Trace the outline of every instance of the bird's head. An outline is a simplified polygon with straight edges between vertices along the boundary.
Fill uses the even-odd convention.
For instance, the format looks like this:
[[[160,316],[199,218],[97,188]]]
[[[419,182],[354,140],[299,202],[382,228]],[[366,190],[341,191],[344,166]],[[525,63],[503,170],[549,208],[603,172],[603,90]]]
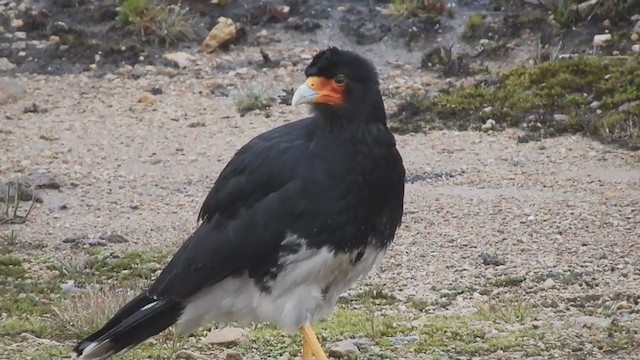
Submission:
[[[318,112],[347,112],[352,114],[360,109],[373,108],[377,110],[382,106],[382,99],[380,93],[378,75],[374,66],[365,58],[353,52],[339,49],[334,47],[329,47],[315,55],[305,70],[306,80],[295,92],[292,99],[292,105],[309,103]]]

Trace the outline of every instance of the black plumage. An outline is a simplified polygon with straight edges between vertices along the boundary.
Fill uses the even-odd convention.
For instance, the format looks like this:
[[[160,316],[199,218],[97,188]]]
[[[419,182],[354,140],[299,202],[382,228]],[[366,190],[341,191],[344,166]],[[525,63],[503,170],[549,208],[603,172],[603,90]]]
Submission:
[[[198,215],[200,225],[181,247],[148,290],[127,304],[101,329],[79,343],[74,350],[87,358],[103,358],[139,343],[177,322],[187,331],[209,319],[205,315],[210,312],[212,320],[228,320],[271,321],[283,327],[301,327],[319,316],[311,307],[334,307],[337,294],[370,270],[392,241],[402,219],[405,171],[392,134],[388,129],[376,71],[368,61],[354,53],[330,47],[316,55],[304,73],[309,79],[299,92],[307,97],[293,101],[311,103],[314,115],[276,128],[254,138],[238,151],[223,170],[205,200]],[[321,292],[306,299],[294,291],[302,285]],[[245,305],[225,305],[227,299],[233,300],[234,296],[255,297]],[[291,303],[293,316],[279,308]]]

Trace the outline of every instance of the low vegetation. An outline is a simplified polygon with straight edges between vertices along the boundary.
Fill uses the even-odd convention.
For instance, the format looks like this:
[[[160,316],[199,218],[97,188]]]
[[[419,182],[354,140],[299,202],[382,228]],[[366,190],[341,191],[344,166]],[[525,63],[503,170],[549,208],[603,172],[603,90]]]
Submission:
[[[438,298],[430,300],[417,298],[402,300],[369,283],[358,291],[341,299],[335,311],[314,326],[323,344],[349,339],[361,341],[362,359],[396,359],[411,353],[437,357],[468,357],[515,352],[529,356],[543,356],[559,349],[585,355],[586,344],[593,344],[598,350],[614,354],[638,346],[637,328],[628,323],[615,323],[603,328],[590,328],[567,337],[571,322],[559,329],[553,322],[541,321],[544,311],[541,305],[521,300],[519,284],[525,279],[517,276],[503,276],[483,285],[488,289],[500,289],[500,295],[489,295],[471,301],[472,308],[462,311],[458,308],[452,312],[444,309],[448,306],[459,306],[458,301],[484,289],[456,288],[440,290]],[[168,260],[166,250],[126,251],[119,255],[93,248],[79,248],[60,260],[45,254],[40,257],[25,257],[8,245],[0,260],[0,351],[11,358],[54,359],[68,359],[71,344],[100,327],[119,307],[133,297]],[[282,356],[299,356],[301,342],[298,334],[288,335],[268,324],[255,324],[249,327],[246,337],[236,344],[223,347],[205,344],[202,340],[213,325],[200,329],[186,337],[180,336],[171,328],[116,359],[146,359],[217,358],[230,351],[239,353],[247,358],[278,358]],[[12,346],[28,340],[31,346]],[[560,278],[553,273],[544,278]],[[628,298],[628,302],[635,303],[637,298]]]
[[[510,127],[521,127],[542,137],[554,136],[565,133],[583,133],[608,143],[617,143],[630,148],[640,149],[640,60],[637,56],[628,58],[602,58],[586,57],[545,63],[532,67],[520,66],[501,74],[494,83],[479,83],[470,88],[453,89],[442,93],[433,98],[410,95],[392,116],[392,126],[395,131],[403,133],[442,128],[465,130],[479,130],[491,118],[499,129]]]
[[[259,110],[266,110],[270,108],[273,103],[261,93],[257,91],[253,90],[247,90],[240,93],[235,99],[235,106],[238,113],[242,116],[252,111]]]
[[[440,17],[445,15],[451,17],[454,15],[453,8],[449,6],[447,1],[441,0],[391,0],[390,7],[392,12],[405,16],[421,16]]]
[[[188,8],[177,5],[170,5],[160,2],[160,0],[124,0],[121,5],[116,20],[121,24],[129,29],[134,33],[153,42],[168,45],[176,43],[183,40],[190,40],[195,38],[195,33],[191,24],[191,16]]]

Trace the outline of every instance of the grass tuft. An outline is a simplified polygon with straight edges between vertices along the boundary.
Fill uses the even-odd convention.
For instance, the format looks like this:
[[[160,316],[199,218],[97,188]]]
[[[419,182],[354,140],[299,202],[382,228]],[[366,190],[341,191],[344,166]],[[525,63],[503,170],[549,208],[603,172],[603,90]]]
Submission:
[[[240,93],[235,100],[235,105],[236,109],[241,116],[243,116],[252,111],[259,110],[265,110],[270,108],[272,104],[263,94],[257,91],[252,90],[248,90]]]
[[[107,321],[125,304],[137,294],[132,290],[127,288],[102,287],[98,288],[90,288],[67,298],[63,298],[56,304],[52,306],[53,312],[53,318],[61,331],[70,334],[77,338],[84,337],[97,330]]]
[[[163,4],[157,1],[147,0],[124,0],[121,6],[116,20],[144,39],[149,39],[156,43],[161,43],[168,46],[183,40],[190,40],[195,38],[195,33],[191,24],[191,19],[188,8],[184,8],[179,5],[169,5]]]

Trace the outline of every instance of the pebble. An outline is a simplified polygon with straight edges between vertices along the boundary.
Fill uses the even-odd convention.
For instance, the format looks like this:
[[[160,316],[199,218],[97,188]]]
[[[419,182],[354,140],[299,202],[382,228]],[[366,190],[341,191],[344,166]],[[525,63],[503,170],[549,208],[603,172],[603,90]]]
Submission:
[[[15,32],[14,35],[15,39],[22,40],[26,40],[27,36],[26,32],[18,31],[20,32]]]
[[[360,352],[357,346],[350,340],[343,340],[330,345],[328,353],[329,357],[337,359],[349,358],[357,356]]]
[[[564,122],[568,121],[568,116],[564,114],[555,114],[553,115],[554,121],[559,122]]]
[[[236,344],[246,335],[246,330],[241,328],[233,327],[227,327],[220,329],[215,329],[208,333],[204,340],[205,343],[210,344],[231,345]]]
[[[155,96],[150,93],[145,93],[139,97],[137,101],[139,103],[150,105],[155,103],[156,101]]]
[[[0,59],[0,71],[7,71],[16,68],[16,65],[10,62],[7,58],[3,57],[1,58]]]
[[[17,81],[13,79],[4,78],[0,78],[0,105],[4,105],[16,102],[23,97],[26,93],[26,89],[24,85]]]
[[[633,32],[636,33],[640,34],[640,20],[638,20],[635,25],[633,29]]]
[[[234,41],[236,37],[236,27],[235,23],[231,19],[224,17],[219,17],[218,22],[211,30],[205,39],[202,43],[202,50],[206,53],[210,53],[214,51],[219,47],[230,43]]]
[[[597,101],[594,101],[589,105],[590,109],[595,110],[599,109],[601,105],[601,102]]]
[[[48,40],[50,44],[58,44],[60,42],[60,38],[58,36],[52,35],[51,35]]]
[[[640,53],[640,44],[633,44],[631,48],[632,52],[636,53]]]
[[[556,285],[555,281],[553,279],[549,278],[544,281],[543,286],[544,289],[551,289],[555,287]]]
[[[496,124],[495,120],[491,119],[489,119],[481,126],[482,131],[489,131],[495,129]]]
[[[23,26],[24,25],[24,21],[20,19],[13,19],[10,24],[11,26],[15,28],[19,28]]]
[[[171,53],[165,53],[162,57],[176,64],[180,68],[185,68],[193,66],[198,59],[194,56],[185,52],[175,52]]]
[[[243,358],[241,354],[235,351],[229,351],[225,356],[225,360],[242,360]]]
[[[612,35],[610,34],[599,34],[594,36],[593,41],[593,46],[596,47],[602,47],[606,46],[611,43],[612,39]]]

